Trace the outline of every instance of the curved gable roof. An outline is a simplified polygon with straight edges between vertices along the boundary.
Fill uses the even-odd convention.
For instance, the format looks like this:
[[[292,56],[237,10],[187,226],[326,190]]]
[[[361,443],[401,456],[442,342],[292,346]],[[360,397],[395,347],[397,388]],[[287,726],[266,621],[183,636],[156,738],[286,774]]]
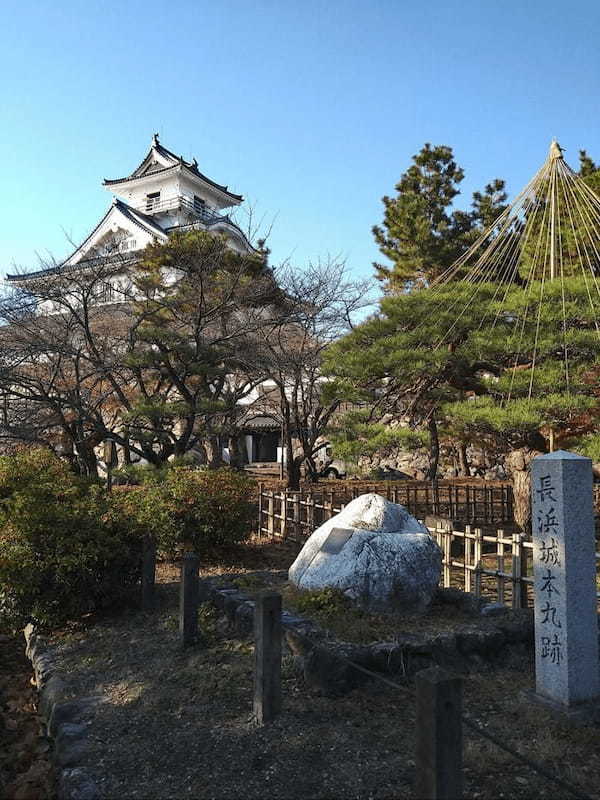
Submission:
[[[191,173],[194,177],[199,178],[206,183],[222,192],[228,197],[238,203],[243,201],[243,196],[229,191],[227,185],[221,185],[212,180],[198,170],[198,163],[195,158],[190,162],[186,161],[183,157],[170,151],[159,142],[158,134],[154,134],[150,149],[145,157],[129,176],[117,179],[103,179],[103,185],[108,187],[136,180],[152,175],[160,174],[176,168],[182,168]],[[154,169],[149,168],[154,164],[161,165]]]
[[[164,240],[168,238],[167,234],[156,222],[153,218],[129,206],[125,203],[115,198],[109,209],[87,237],[65,260],[55,266],[20,275],[7,274],[6,280],[18,282],[54,273],[66,268],[75,267],[84,261],[86,252],[93,245],[94,239],[104,224],[113,216],[120,217],[131,224],[127,227],[135,226],[151,236]],[[82,257],[77,258],[78,254]]]

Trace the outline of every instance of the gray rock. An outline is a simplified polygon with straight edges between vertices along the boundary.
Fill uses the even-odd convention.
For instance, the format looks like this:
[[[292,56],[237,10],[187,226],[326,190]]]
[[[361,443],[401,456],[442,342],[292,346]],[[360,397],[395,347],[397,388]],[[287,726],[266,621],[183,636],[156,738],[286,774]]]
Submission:
[[[493,603],[487,604],[481,608],[480,613],[483,616],[495,616],[506,615],[508,611],[507,607],[503,603],[497,602]]]
[[[40,712],[46,717],[50,716],[54,707],[62,702],[66,692],[66,683],[59,677],[55,674],[47,682],[44,687],[40,697]]]
[[[55,744],[55,757],[57,764],[61,767],[71,767],[80,763],[84,758],[88,750],[88,746],[86,740],[81,738],[76,738],[68,737],[63,739]]]
[[[409,514],[403,506],[389,502],[379,495],[367,494],[355,499],[340,513],[317,529],[307,541],[289,571],[289,580],[302,590],[317,590],[328,587],[337,588],[369,610],[394,611],[400,608],[424,608],[429,605],[440,579],[442,554],[438,546],[425,527]]]
[[[59,726],[55,733],[55,743],[58,744],[63,741],[76,739],[85,735],[88,729],[88,725],[81,723],[68,723],[66,722]]]
[[[335,528],[343,521],[345,527],[351,527],[370,531],[404,533],[428,533],[427,528],[409,513],[402,505],[393,503],[376,493],[367,493],[353,500],[337,515],[322,526],[319,530],[335,520]]]
[[[234,626],[237,633],[243,636],[251,634],[254,626],[254,602],[247,600],[238,606],[235,612]]]
[[[230,626],[235,626],[236,613],[238,608],[247,598],[242,594],[238,592],[231,592],[226,595],[223,604],[223,610],[228,622]]]
[[[238,590],[233,588],[229,589],[219,588],[215,590],[212,596],[212,601],[216,608],[220,611],[224,611],[227,598],[231,595],[238,595]]]
[[[50,736],[54,737],[61,726],[67,723],[73,723],[80,722],[96,707],[106,699],[101,696],[92,696],[59,703],[54,706],[48,721],[48,731]]]
[[[63,769],[59,780],[58,795],[61,800],[97,800],[101,797],[98,788],[86,771],[80,768]]]

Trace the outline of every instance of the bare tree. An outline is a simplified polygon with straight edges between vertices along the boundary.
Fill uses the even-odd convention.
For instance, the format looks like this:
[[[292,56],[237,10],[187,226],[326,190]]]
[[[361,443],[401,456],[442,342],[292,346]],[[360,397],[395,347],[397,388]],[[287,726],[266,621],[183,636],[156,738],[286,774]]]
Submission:
[[[196,231],[172,236],[166,244],[148,246],[139,260],[127,260],[110,252],[69,269],[52,267],[6,298],[2,305],[2,352],[0,356],[0,388],[6,408],[13,409],[5,414],[6,434],[15,436],[29,426],[38,438],[68,438],[88,473],[96,472],[94,447],[110,436],[125,452],[157,465],[193,450],[219,431],[220,422],[261,379],[257,373],[250,377],[239,372],[262,326],[282,317],[283,298],[261,253],[237,254],[222,237]],[[19,406],[29,408],[24,419]]]
[[[321,372],[323,357],[330,344],[351,329],[359,312],[371,304],[369,297],[371,281],[354,281],[348,274],[343,262],[331,259],[326,262],[313,264],[303,271],[296,270],[287,265],[277,274],[277,282],[286,299],[286,314],[265,324],[258,330],[256,350],[245,365],[245,373],[264,376],[266,390],[256,405],[256,413],[267,413],[280,425],[289,487],[298,490],[303,464],[315,475],[315,454],[324,444],[323,438],[342,400],[341,395],[333,391],[333,385]]]

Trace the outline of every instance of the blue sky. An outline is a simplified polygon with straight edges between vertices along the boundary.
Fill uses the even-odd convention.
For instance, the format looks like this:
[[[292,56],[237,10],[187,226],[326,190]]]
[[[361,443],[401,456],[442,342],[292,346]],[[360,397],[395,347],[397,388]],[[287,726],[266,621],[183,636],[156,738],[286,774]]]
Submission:
[[[81,241],[105,212],[111,197],[100,185],[102,178],[124,176],[143,158],[155,129],[166,146],[186,156],[196,155],[201,171],[250,199],[266,222],[274,222],[270,240],[273,264],[289,257],[296,263],[342,253],[354,274],[368,276],[378,255],[370,228],[382,218],[381,196],[390,192],[424,141],[452,146],[467,175],[457,205],[467,204],[471,192],[495,177],[506,178],[511,195],[520,189],[543,161],[550,139],[556,135],[573,167],[581,146],[600,162],[599,100],[600,76],[600,5],[597,1],[479,0],[382,0],[279,1],[265,0],[165,1],[23,0],[4,13],[0,36],[3,178],[0,248],[0,271],[37,266],[36,251],[63,257],[69,248],[65,235]]]

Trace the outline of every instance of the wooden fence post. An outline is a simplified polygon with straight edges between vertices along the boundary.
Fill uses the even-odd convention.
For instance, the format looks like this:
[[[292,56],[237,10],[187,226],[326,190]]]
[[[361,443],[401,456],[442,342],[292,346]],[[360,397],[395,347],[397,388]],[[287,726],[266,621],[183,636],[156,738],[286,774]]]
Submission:
[[[521,568],[522,546],[522,535],[519,533],[514,533],[512,539],[512,565],[511,570],[512,592],[512,609],[521,608],[522,596]]]
[[[454,799],[462,797],[462,761],[463,753],[462,730],[462,679],[456,676],[452,676],[440,667],[435,667],[416,673],[416,769],[415,796],[423,800]]]
[[[295,492],[293,498],[293,518],[294,540],[298,542],[302,541],[301,509],[301,492]]]
[[[199,559],[195,553],[189,552],[184,554],[182,565],[180,589],[180,609],[179,628],[181,640],[183,647],[196,643],[198,639],[198,611],[199,585],[198,581]]]
[[[268,508],[267,513],[268,517],[267,522],[268,534],[271,539],[275,538],[274,537],[274,490],[270,489],[268,496]]]
[[[256,602],[254,620],[255,644],[255,676],[253,710],[256,721],[261,725],[270,721],[281,712],[281,638],[282,634],[281,617],[281,596],[277,593],[267,593],[258,597]]]
[[[443,542],[443,583],[445,588],[450,587],[451,583],[452,542],[452,525],[444,525]]]
[[[142,609],[145,611],[150,611],[154,609],[155,603],[155,583],[156,561],[156,546],[152,536],[146,535],[143,540],[142,566],[141,583],[141,593]]]
[[[521,608],[528,608],[528,599],[530,595],[529,584],[522,579],[528,577],[527,572],[528,567],[527,556],[527,550],[524,546],[525,537],[522,534],[520,541],[521,563],[521,570],[520,574],[521,578],[520,584],[521,588]],[[533,556],[533,550],[532,552],[532,558]]]
[[[504,559],[504,543],[500,540],[504,539],[504,531],[500,529],[496,531],[497,541],[497,572],[504,573],[505,562]],[[504,603],[505,599],[505,579],[503,575],[498,575],[497,580],[497,601],[500,603]]]
[[[475,528],[474,533],[475,537],[474,542],[474,592],[477,598],[481,596],[482,582],[482,572],[483,566],[482,562],[483,552],[483,534],[481,528]]]
[[[464,540],[464,591],[470,593],[472,589],[472,572],[470,568],[472,564],[472,560],[471,556],[472,550],[471,525],[465,525]]]
[[[288,491],[284,490],[281,495],[281,515],[280,524],[281,538],[285,540],[287,536],[287,527],[288,495]]]
[[[263,484],[259,482],[258,487],[258,536],[260,540],[262,538],[263,518]]]
[[[328,494],[326,490],[324,490],[323,495],[323,501],[324,521],[331,519],[333,515],[333,492],[329,491],[329,502],[326,501],[327,494]]]
[[[314,531],[315,509],[315,498],[312,490],[310,490],[306,502],[306,514],[308,529],[308,533],[309,537]]]

